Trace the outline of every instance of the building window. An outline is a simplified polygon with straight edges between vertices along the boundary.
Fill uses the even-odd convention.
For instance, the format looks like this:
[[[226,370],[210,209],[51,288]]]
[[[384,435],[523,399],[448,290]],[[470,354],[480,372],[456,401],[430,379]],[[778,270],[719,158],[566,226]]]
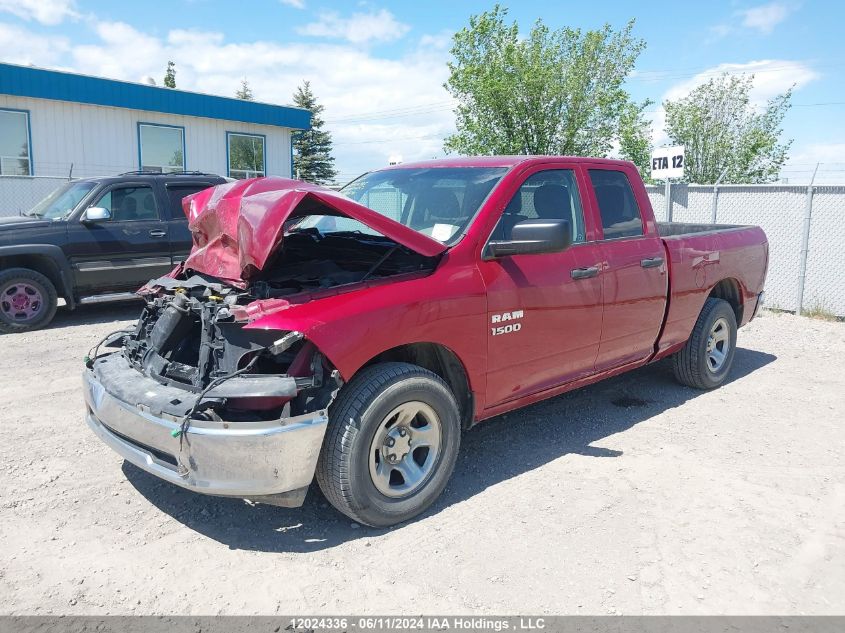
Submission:
[[[254,135],[235,133],[227,133],[228,176],[233,178],[241,179],[265,176],[266,167],[265,158],[265,137],[261,135]]]
[[[30,132],[29,113],[25,111],[11,110],[0,110],[0,175],[32,175],[32,167],[30,143]]]
[[[162,173],[181,171],[185,171],[185,155],[184,128],[176,126],[169,126],[150,124],[139,124],[139,142],[140,170]]]

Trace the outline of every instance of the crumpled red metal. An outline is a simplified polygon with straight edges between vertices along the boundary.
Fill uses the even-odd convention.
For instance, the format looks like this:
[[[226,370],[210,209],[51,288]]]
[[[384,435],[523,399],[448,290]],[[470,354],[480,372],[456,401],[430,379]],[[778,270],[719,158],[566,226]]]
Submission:
[[[447,250],[443,244],[355,202],[334,190],[300,181],[277,177],[264,177],[228,183],[201,191],[183,199],[183,206],[193,238],[194,246],[183,267],[216,277],[237,287],[245,287],[283,245],[285,221],[308,215],[337,215],[358,220],[375,231],[425,256],[435,256]]]

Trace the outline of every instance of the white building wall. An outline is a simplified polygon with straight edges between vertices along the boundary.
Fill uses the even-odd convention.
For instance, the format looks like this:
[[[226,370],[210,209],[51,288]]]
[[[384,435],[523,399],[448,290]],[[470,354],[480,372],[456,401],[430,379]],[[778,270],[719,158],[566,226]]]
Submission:
[[[138,123],[155,123],[185,127],[185,169],[227,175],[226,131],[265,135],[265,158],[267,175],[290,176],[290,129],[281,127],[84,104],[70,102],[0,95],[0,107],[29,111],[32,144],[31,151],[35,176],[67,176],[72,162],[74,177],[104,176],[139,169]]]

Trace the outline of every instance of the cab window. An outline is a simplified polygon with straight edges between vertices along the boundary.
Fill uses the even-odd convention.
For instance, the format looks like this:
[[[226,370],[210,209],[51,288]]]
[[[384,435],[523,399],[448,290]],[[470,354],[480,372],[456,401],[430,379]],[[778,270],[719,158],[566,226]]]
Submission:
[[[169,211],[170,219],[187,222],[187,218],[183,210],[182,202],[184,198],[212,186],[211,184],[203,183],[198,183],[189,185],[168,185],[166,186],[170,206]]]
[[[604,239],[612,239],[643,235],[643,226],[640,212],[629,181],[625,173],[620,171],[591,169],[589,173],[602,220]]]
[[[583,211],[574,171],[570,169],[541,171],[529,176],[512,198],[505,209],[491,237],[492,240],[511,240],[511,229],[519,222],[530,219],[564,219],[570,222],[574,243],[585,242],[585,227]]]

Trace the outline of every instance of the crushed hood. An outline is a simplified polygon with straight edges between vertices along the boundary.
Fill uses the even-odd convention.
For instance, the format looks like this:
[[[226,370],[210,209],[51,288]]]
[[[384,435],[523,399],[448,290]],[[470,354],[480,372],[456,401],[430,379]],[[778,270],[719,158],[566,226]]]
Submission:
[[[185,198],[182,203],[195,244],[184,264],[185,268],[216,277],[240,287],[265,266],[283,245],[285,221],[308,215],[332,215],[350,218],[359,221],[375,231],[424,256],[435,256],[447,250],[443,244],[384,216],[332,190],[300,181],[277,177],[266,177],[228,183],[204,190]]]

